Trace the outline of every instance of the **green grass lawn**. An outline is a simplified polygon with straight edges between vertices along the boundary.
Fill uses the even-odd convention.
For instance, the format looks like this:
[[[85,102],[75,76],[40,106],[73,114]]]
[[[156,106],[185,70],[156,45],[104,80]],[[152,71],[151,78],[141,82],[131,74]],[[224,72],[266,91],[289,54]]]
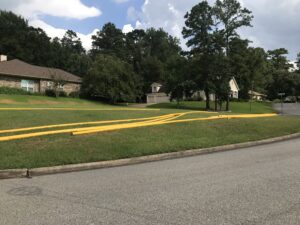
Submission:
[[[69,108],[82,108],[80,107],[89,108],[107,108],[116,107],[111,105],[105,104],[99,102],[91,101],[75,98],[65,98],[61,97],[57,98],[44,96],[24,95],[8,95],[0,94],[0,108],[9,107],[31,107],[35,108],[40,107],[46,107]]]
[[[250,103],[248,102],[231,102],[230,105],[230,110],[234,113],[273,113],[274,111],[272,107],[271,103],[261,102],[252,102],[251,108],[251,112],[250,109]],[[196,110],[205,110],[205,102],[201,101],[183,101],[185,102],[180,102],[178,105],[176,102],[166,103],[162,103],[149,106],[149,108],[154,108],[175,109]],[[215,103],[211,102],[211,107],[213,107]],[[225,107],[225,103],[224,103],[223,107],[224,108]]]
[[[103,133],[79,136],[72,136],[68,134],[47,136],[14,141],[0,142],[0,169],[17,168],[29,168],[108,160],[162,153],[209,147],[261,139],[300,132],[300,117],[285,117],[280,116],[270,118],[248,119],[209,121],[183,123],[130,129]],[[45,110],[39,111],[22,111],[0,110],[0,130],[33,126],[77,122],[82,122],[117,119],[140,118],[163,115],[176,112],[184,112],[188,110],[169,107],[160,110],[140,111],[49,111]],[[0,103],[0,107],[42,107],[66,107],[66,102],[73,107],[82,108],[86,107],[105,108],[114,108],[114,106],[82,100],[65,98],[59,99],[36,96],[2,96],[0,98],[4,103]],[[256,105],[256,113],[272,112],[270,105]],[[184,117],[189,118],[198,116],[205,117],[216,114],[198,114]],[[248,106],[239,103],[238,108],[239,112],[243,112]]]

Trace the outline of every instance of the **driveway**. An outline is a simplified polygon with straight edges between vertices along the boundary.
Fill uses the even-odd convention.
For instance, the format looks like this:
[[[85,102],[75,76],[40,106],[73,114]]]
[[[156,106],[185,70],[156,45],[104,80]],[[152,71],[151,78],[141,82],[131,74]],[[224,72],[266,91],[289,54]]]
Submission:
[[[288,115],[300,115],[300,103],[284,103],[283,106],[283,114]],[[281,104],[274,104],[274,109],[279,112],[281,113]]]
[[[300,225],[300,139],[279,143],[239,150],[179,159],[114,168],[74,173],[38,177],[31,179],[0,180],[0,225],[6,225],[95,225],[101,224],[124,225],[182,224],[207,225],[251,225],[255,224],[276,225]]]

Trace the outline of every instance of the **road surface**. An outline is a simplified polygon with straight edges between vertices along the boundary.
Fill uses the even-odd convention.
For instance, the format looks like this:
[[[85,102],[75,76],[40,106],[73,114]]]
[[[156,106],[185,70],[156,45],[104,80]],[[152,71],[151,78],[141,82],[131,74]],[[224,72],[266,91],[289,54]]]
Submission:
[[[121,167],[82,172],[38,177],[31,179],[0,180],[0,225],[96,225],[100,224],[125,225],[181,224],[210,225],[252,225],[256,224],[281,225],[300,225],[300,139],[246,149],[172,160]]]
[[[300,103],[287,103],[283,104],[283,114],[288,115],[300,115]],[[274,104],[274,109],[280,113],[281,113],[281,104]]]

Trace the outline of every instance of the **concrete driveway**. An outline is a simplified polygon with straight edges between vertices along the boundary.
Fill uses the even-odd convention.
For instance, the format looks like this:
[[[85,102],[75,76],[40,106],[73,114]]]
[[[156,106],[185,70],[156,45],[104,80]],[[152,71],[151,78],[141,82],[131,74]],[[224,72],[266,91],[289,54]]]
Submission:
[[[31,179],[24,179],[4,180],[0,181],[0,225],[96,225],[100,224],[125,225],[154,225],[158,224],[175,225],[255,225],[300,225],[300,139],[251,148],[187,158],[114,168],[66,174],[38,177]]]
[[[300,115],[300,103],[284,103],[283,106],[283,114],[288,115]],[[280,113],[281,113],[281,104],[274,104],[274,109]]]

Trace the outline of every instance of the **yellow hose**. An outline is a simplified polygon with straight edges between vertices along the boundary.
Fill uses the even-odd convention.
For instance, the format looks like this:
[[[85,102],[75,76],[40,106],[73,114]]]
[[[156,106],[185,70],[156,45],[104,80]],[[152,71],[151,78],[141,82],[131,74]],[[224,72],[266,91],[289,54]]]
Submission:
[[[226,119],[253,118],[272,117],[277,116],[277,114],[256,114],[234,115],[223,115],[213,116],[206,118],[199,118],[187,119],[175,120],[178,118],[188,114],[193,114],[197,112],[187,112],[185,113],[177,113],[169,114],[161,116],[147,118],[133,119],[124,120],[104,121],[94,122],[80,123],[76,123],[76,125],[99,124],[111,123],[122,122],[133,122],[133,123],[117,124],[110,125],[89,127],[81,128],[75,128],[59,130],[48,131],[44,131],[32,133],[23,134],[8,136],[0,137],[0,141],[6,141],[22,139],[42,136],[67,133],[72,133],[73,135],[77,135],[97,133],[107,131],[112,131],[132,128],[153,126],[169,124],[178,123],[183,123],[195,121],[204,121]],[[59,127],[73,126],[75,124],[62,124],[60,125],[44,126],[28,128],[24,128],[16,129],[12,130],[0,131],[0,133],[8,133],[20,131],[25,131],[39,129]],[[132,121],[142,121],[140,122],[134,122]]]
[[[35,137],[50,135],[68,133],[70,133],[78,131],[84,131],[89,129],[91,128],[70,128],[72,129],[68,129],[49,131],[44,131],[32,133],[15,135],[9,136],[0,137],[0,142],[5,141],[15,140],[28,138]],[[165,119],[169,118],[173,116],[173,114],[169,114],[167,115],[161,116],[160,119]],[[149,123],[158,121],[159,120],[158,118],[156,119],[150,120],[148,121]],[[97,127],[92,127],[96,129],[97,129],[103,126],[95,126]],[[120,124],[116,124],[119,126],[120,126]],[[114,125],[110,125],[108,126],[112,126]]]
[[[51,110],[58,111],[56,110],[63,111],[160,111],[160,109],[138,108],[108,108],[104,109],[90,108],[0,108],[0,111],[28,111],[47,110]]]
[[[118,125],[104,126],[97,128],[90,128],[86,130],[82,131],[76,131],[72,132],[73,135],[77,135],[88,134],[97,133],[107,131],[113,131],[117,130],[133,128],[150,126],[165,125],[165,124],[180,123],[190,122],[197,121],[204,121],[213,120],[228,119],[249,118],[253,118],[270,117],[277,116],[277,114],[260,114],[254,115],[251,114],[247,115],[241,115],[225,116],[227,115],[214,116],[206,118],[200,118],[188,119],[180,120],[162,121],[158,121],[150,123],[148,122],[135,123]]]

